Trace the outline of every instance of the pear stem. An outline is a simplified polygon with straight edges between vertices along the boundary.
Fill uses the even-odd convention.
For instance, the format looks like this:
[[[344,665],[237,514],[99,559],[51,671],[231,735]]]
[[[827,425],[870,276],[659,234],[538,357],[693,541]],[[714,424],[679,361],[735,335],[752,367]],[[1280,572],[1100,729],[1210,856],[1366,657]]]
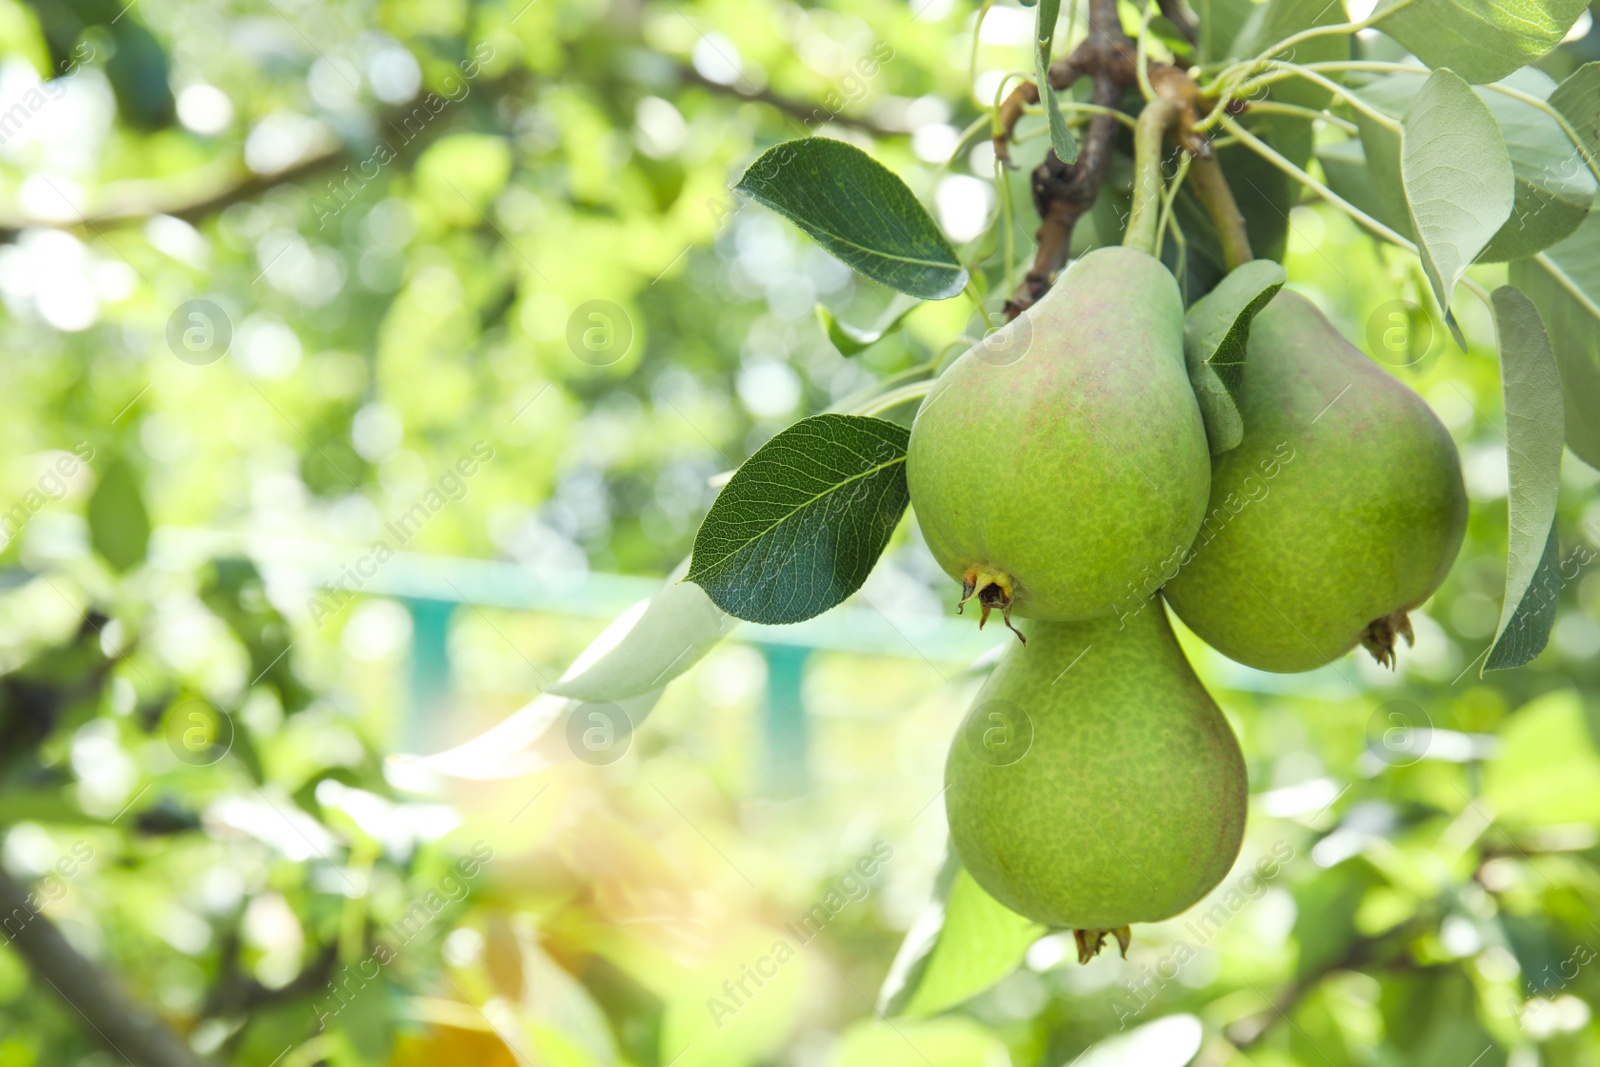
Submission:
[[[1180,103],[1158,95],[1146,104],[1137,121],[1135,133],[1135,170],[1131,213],[1123,245],[1155,256],[1162,185],[1163,144],[1167,129],[1174,123],[1181,111]]]
[[[1217,160],[1213,157],[1209,159],[1198,158],[1192,163],[1189,173],[1192,189],[1204,207],[1218,235],[1227,268],[1231,271],[1254,258],[1245,221]]]

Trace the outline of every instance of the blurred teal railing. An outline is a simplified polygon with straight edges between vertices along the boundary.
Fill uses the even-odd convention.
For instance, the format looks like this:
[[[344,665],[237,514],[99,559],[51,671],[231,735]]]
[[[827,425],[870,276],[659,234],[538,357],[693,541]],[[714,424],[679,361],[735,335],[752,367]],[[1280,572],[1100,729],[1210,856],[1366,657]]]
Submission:
[[[412,751],[425,752],[435,739],[429,727],[435,712],[447,706],[452,690],[448,635],[454,612],[465,605],[610,619],[657,591],[662,580],[597,572],[550,574],[513,562],[401,552],[352,583],[352,566],[370,551],[364,546],[193,528],[164,527],[155,532],[152,555],[157,566],[193,567],[206,558],[237,557],[250,559],[268,582],[288,578],[310,590],[346,584],[359,596],[391,597],[406,606],[413,624],[409,664],[411,703],[402,719],[398,743]],[[769,777],[774,792],[785,793],[804,786],[808,743],[803,686],[808,659],[816,649],[916,659],[960,668],[1008,637],[1004,630],[979,632],[974,620],[939,617],[893,619],[872,607],[849,603],[813,620],[787,626],[741,625],[729,639],[752,644],[766,659],[763,729]]]

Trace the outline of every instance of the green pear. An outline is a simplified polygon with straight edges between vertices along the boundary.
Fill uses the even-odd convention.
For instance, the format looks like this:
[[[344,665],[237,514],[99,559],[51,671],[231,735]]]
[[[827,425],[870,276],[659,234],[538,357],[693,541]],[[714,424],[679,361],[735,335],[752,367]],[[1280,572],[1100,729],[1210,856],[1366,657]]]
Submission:
[[[1092,956],[1108,932],[1126,945],[1129,924],[1166,919],[1193,905],[1223,879],[1239,853],[1246,816],[1247,774],[1232,728],[1185,660],[1158,597],[1125,615],[1077,623],[1028,622],[1028,646],[1012,645],[979,692],[953,742],[946,765],[946,805],[952,844],[972,877],[1000,903],[1034,921],[1078,931],[1080,957]]]
[[[1189,555],[1163,591],[1177,615],[1204,641],[1238,662],[1267,671],[1294,672],[1322,667],[1362,643],[1379,662],[1393,666],[1395,636],[1413,637],[1408,612],[1423,603],[1442,583],[1463,541],[1467,506],[1458,453],[1448,432],[1421,398],[1346,342],[1308,299],[1283,290],[1259,313],[1251,326],[1240,407],[1245,431],[1240,446],[1215,458],[1209,511]]]
[[[1187,550],[1203,517],[1211,472],[1202,418],[1187,377],[1183,348],[1183,308],[1175,279],[1159,261],[1135,249],[1108,246],[1080,257],[1036,305],[958,358],[934,385],[912,425],[907,462],[910,498],[925,540],[941,567],[963,586],[963,602],[977,595],[985,620],[991,610],[1056,621],[1084,620],[1131,608],[1149,594],[1128,595],[1138,576]]]

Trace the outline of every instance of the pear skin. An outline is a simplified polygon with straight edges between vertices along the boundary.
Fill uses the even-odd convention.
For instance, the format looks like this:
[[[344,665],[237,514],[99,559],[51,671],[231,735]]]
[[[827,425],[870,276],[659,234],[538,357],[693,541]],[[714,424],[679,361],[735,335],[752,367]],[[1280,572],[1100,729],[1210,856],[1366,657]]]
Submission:
[[[1150,592],[1130,594],[1144,575],[1176,563],[1198,530],[1208,494],[1210,467],[1203,422],[1184,367],[1182,303],[1174,277],[1157,259],[1133,249],[1110,246],[1079,257],[1038,303],[955,361],[926,397],[911,430],[907,464],[910,498],[926,543],[944,570],[963,587],[963,602],[976,596],[986,618],[991,607],[1026,617],[1063,621],[1091,619],[1138,606]]]
[[[1078,623],[1026,622],[1027,646],[1010,646],[978,694],[952,744],[946,767],[946,805],[952,843],[973,878],[1006,907],[1043,924],[1080,930],[1080,945],[1092,950],[1107,932],[1125,940],[1129,924],[1166,919],[1190,907],[1221,881],[1239,853],[1246,816],[1247,773],[1234,732],[1183,656],[1158,597],[1121,616]]]
[[[1215,458],[1209,510],[1189,556],[1163,591],[1178,617],[1208,644],[1240,663],[1266,671],[1295,672],[1321,667],[1363,643],[1379,661],[1393,665],[1395,638],[1412,636],[1407,612],[1421,605],[1441,585],[1462,544],[1468,508],[1458,453],[1448,432],[1420,397],[1345,341],[1310,301],[1285,289],[1260,312],[1252,324],[1243,382],[1244,439],[1238,447]]]

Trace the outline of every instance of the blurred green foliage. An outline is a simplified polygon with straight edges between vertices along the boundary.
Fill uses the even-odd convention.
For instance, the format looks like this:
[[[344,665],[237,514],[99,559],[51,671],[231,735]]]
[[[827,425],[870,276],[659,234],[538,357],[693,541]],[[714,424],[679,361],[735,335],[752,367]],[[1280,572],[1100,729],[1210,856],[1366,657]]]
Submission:
[[[880,1018],[877,994],[945,861],[938,791],[945,744],[979,679],[961,663],[819,652],[807,669],[811,779],[799,796],[773,792],[760,727],[766,662],[750,645],[728,642],[670,687],[624,760],[497,781],[420,781],[385,764],[407,737],[437,748],[489,728],[562,671],[599,627],[590,604],[562,614],[462,607],[449,630],[456,691],[447,707],[420,707],[405,672],[413,616],[391,598],[358,594],[322,618],[305,575],[256,563],[264,545],[327,544],[353,567],[371,546],[514,561],[554,589],[584,571],[663,576],[687,553],[713,483],[789,422],[938,356],[971,325],[958,301],[921,306],[881,342],[847,359],[828,340],[814,307],[863,330],[902,309],[729,185],[765,147],[819,129],[861,145],[903,177],[992,284],[1035,227],[1026,182],[1048,141],[1042,118],[1024,120],[1011,226],[977,239],[998,200],[985,142],[948,160],[1009,69],[1031,69],[1032,12],[997,5],[976,39],[971,3],[392,0],[258,5],[0,0],[0,522],[0,858],[77,950],[210,1060],[248,1065],[1047,1065],[1116,1063],[1399,1064],[1445,1067],[1600,1063],[1600,582],[1600,475],[1568,456],[1562,473],[1560,611],[1548,650],[1524,670],[1477,676],[1498,618],[1507,534],[1499,381],[1486,310],[1463,304],[1464,354],[1429,315],[1421,271],[1322,206],[1294,206],[1285,233],[1289,286],[1314,296],[1343,331],[1426,397],[1460,443],[1473,510],[1466,547],[1393,675],[1355,656],[1307,677],[1264,677],[1186,644],[1241,736],[1253,783],[1250,835],[1235,875],[1193,913],[1141,931],[1128,957],[1077,967],[1065,934],[1034,941],[980,908],[960,918],[1022,964],[992,987],[947,955],[914,1018]],[[31,977],[17,946],[0,943],[0,1067],[120,1063],[73,1006]],[[950,610],[943,578],[905,523],[866,591],[899,624]],[[1600,54],[1593,32],[1541,62],[1557,79]],[[860,888],[840,881],[882,842],[892,854]],[[833,893],[813,937],[790,931]],[[1097,220],[1115,218],[1116,181]]]

